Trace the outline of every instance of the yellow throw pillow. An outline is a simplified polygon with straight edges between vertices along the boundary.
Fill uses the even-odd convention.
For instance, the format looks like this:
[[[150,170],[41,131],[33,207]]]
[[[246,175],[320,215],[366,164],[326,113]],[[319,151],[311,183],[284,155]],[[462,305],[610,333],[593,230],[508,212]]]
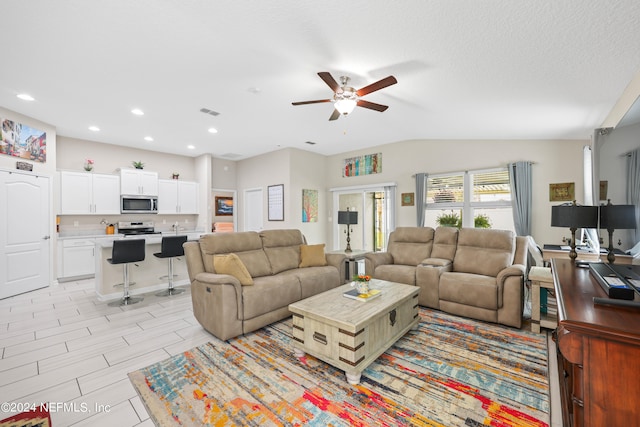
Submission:
[[[300,248],[301,261],[299,265],[300,268],[308,267],[321,266],[326,266],[327,264],[324,251],[325,244],[319,244],[315,245],[301,245]]]
[[[254,283],[251,276],[240,258],[234,253],[223,255],[214,255],[214,270],[219,274],[227,274],[236,277],[243,286],[253,285]]]

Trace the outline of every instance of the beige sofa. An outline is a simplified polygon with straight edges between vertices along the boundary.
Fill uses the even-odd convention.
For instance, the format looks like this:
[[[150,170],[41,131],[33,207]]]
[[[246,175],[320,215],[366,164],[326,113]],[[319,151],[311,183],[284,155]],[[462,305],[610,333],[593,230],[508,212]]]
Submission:
[[[324,245],[306,245],[306,241],[300,230],[268,230],[260,232],[215,233],[202,236],[199,242],[187,242],[184,246],[190,280],[194,315],[206,330],[223,340],[253,331],[291,315],[288,309],[289,304],[344,284],[346,258],[342,255],[324,254]],[[232,271],[233,274],[221,274],[219,270],[227,271],[227,264],[220,264],[229,260],[242,271]]]
[[[365,256],[365,273],[375,278],[420,286],[419,304],[424,306],[467,317],[521,328],[523,305],[523,284],[526,265],[527,247],[526,237],[516,237],[513,232],[505,230],[441,227],[435,229],[427,227],[401,227],[390,234],[387,252],[370,253]]]

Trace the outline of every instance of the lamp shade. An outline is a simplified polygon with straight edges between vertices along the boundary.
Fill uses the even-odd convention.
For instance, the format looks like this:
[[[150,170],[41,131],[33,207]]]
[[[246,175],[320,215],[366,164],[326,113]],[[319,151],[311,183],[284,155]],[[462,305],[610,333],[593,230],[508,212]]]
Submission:
[[[635,205],[616,205],[608,204],[600,207],[600,228],[616,230],[619,229],[633,229],[636,227],[635,222]]]
[[[581,206],[573,204],[574,205],[566,205],[552,206],[551,225],[555,227],[578,228],[596,228],[598,225],[598,206]]]
[[[338,214],[338,224],[342,224],[353,225],[357,224],[357,211],[339,211]]]

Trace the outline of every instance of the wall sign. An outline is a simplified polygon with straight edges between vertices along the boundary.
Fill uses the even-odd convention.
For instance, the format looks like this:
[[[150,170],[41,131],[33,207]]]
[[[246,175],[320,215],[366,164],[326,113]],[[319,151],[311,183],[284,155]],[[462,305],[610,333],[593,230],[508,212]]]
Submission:
[[[282,184],[276,185],[268,186],[268,221],[284,221],[284,185]]]

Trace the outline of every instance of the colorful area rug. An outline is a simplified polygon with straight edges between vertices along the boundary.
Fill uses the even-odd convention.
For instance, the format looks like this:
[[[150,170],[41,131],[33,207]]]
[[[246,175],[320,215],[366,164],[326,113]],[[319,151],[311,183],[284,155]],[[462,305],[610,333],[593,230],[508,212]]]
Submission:
[[[541,335],[457,317],[421,308],[419,329],[408,333],[364,371],[359,385],[351,386],[346,381],[344,372],[308,355],[300,359],[294,356],[290,342],[291,319],[277,323],[251,334],[224,342],[216,340],[129,374],[132,381],[157,426],[303,426],[481,426],[548,426],[549,410],[546,338]]]

